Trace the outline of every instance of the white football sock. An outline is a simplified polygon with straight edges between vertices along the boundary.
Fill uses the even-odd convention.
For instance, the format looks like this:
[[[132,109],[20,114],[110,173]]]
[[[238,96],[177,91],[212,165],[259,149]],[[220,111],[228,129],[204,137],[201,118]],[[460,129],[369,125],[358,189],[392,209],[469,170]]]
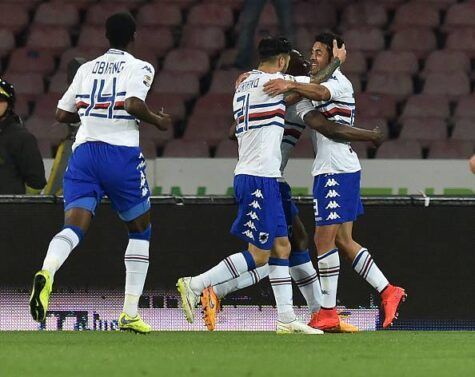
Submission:
[[[204,273],[191,278],[190,285],[195,294],[200,295],[205,288],[225,282],[229,280],[238,278],[242,273],[255,268],[255,264],[253,260],[254,265],[248,265],[252,262],[247,263],[250,257],[252,260],[252,255],[247,251],[234,254],[226,258],[217,265]]]
[[[269,277],[276,303],[278,315],[278,321],[286,323],[289,323],[297,319],[293,309],[293,297],[291,280],[288,263],[288,259],[271,258],[269,260]]]
[[[324,308],[329,309],[336,307],[336,300],[340,263],[338,249],[333,249],[318,257],[318,265],[322,296],[321,306]]]
[[[372,257],[366,248],[362,248],[358,253],[355,258],[352,265],[354,270],[374,288],[375,288],[380,294],[389,283],[385,276],[374,262]]]
[[[79,244],[80,240],[77,234],[70,228],[64,228],[62,231],[55,235],[51,241],[45,258],[43,263],[42,270],[47,270],[50,274],[51,278],[53,279],[56,272],[62,265],[68,257],[73,249]]]
[[[269,272],[269,265],[267,264],[257,268],[243,273],[237,278],[228,281],[214,286],[213,288],[217,296],[221,299],[227,296],[228,294],[247,287],[258,283],[262,279],[268,276]]]
[[[314,313],[318,311],[321,306],[322,296],[320,284],[317,273],[311,261],[306,263],[290,267],[290,274],[293,280],[294,280],[305,299],[307,303],[310,313]]]
[[[126,314],[132,317],[136,317],[138,310],[138,305],[139,299],[142,294],[144,285],[146,278],[149,265],[149,241],[142,239],[130,239],[125,253],[124,260],[126,268],[125,296],[123,310]]]

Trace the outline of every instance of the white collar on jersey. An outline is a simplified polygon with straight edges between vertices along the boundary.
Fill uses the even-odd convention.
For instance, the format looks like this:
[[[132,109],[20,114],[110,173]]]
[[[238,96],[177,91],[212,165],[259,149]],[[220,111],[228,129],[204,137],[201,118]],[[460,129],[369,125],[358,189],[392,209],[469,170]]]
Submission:
[[[130,54],[125,51],[122,50],[111,48],[105,53],[109,54],[124,55],[128,55]]]

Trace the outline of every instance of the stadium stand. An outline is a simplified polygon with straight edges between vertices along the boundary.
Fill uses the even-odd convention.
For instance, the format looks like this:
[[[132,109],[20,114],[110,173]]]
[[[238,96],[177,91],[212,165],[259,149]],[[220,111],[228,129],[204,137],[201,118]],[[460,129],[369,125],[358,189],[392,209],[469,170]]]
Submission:
[[[155,82],[148,99],[150,107],[170,112],[174,118],[176,129],[163,133],[144,125],[141,140],[147,156],[222,157],[236,157],[235,143],[227,139],[234,82],[240,71],[232,68],[236,55],[236,42],[242,23],[240,13],[244,0],[51,0],[4,0],[0,5],[0,12],[10,15],[0,20],[0,68],[4,77],[15,84],[18,93],[17,110],[40,140],[40,146],[46,157],[51,156],[62,133],[52,127],[55,102],[66,86],[66,70],[68,62],[74,57],[95,58],[107,48],[103,27],[104,20],[117,10],[130,10],[139,24],[135,46],[135,55],[151,62],[156,70]],[[473,90],[475,76],[472,72],[475,56],[475,1],[439,0],[343,0],[323,1],[295,0],[293,12],[296,46],[307,55],[315,34],[322,29],[334,29],[343,35],[349,52],[348,59],[342,69],[354,85],[357,108],[356,124],[368,128],[380,125],[392,140],[375,152],[367,143],[354,143],[353,147],[362,158],[431,158],[468,157],[475,147],[475,102]],[[270,2],[261,15],[255,38],[278,32],[278,18]],[[308,138],[303,136],[294,156],[311,158],[313,154]]]

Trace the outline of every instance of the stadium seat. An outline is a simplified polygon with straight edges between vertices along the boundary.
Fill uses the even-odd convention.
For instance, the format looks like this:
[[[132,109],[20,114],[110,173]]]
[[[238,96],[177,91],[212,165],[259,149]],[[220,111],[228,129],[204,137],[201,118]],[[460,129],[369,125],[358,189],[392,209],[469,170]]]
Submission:
[[[157,156],[157,147],[153,141],[147,138],[140,135],[139,140],[139,144],[141,151],[146,159],[155,159]]]
[[[423,28],[409,28],[405,29],[401,29],[394,34],[391,45],[391,50],[398,52],[405,51],[413,52],[419,58],[424,58],[431,52],[437,48],[437,44],[435,34],[431,29]]]
[[[221,141],[218,145],[216,149],[215,157],[218,158],[237,158],[238,156],[238,146],[237,142],[233,140],[226,139]]]
[[[455,50],[460,51],[466,54],[471,58],[475,58],[475,28],[465,28],[459,29],[453,31],[448,35],[445,47],[450,50]]]
[[[210,68],[210,64],[208,55],[204,52],[200,50],[191,49],[185,48],[180,48],[171,51],[166,57],[162,69],[175,72],[189,72],[197,74],[201,77],[208,72]]]
[[[6,56],[15,46],[15,40],[14,36],[12,32],[6,29],[0,29],[0,58]]]
[[[459,140],[470,141],[475,142],[475,118],[461,118],[456,120],[455,127],[453,130],[451,138],[454,140]]]
[[[205,140],[209,146],[214,147],[218,145],[220,141],[226,139],[228,136],[229,128],[232,122],[232,114],[230,110],[228,115],[223,116],[209,115],[194,115],[189,118],[188,121],[183,138],[185,140]]]
[[[384,94],[391,95],[400,100],[401,100],[413,93],[413,82],[409,74],[399,73],[371,73],[369,76],[366,92],[370,93],[379,94]]]
[[[400,5],[406,1],[407,0],[379,0],[379,3],[383,6],[384,6],[386,10],[393,10],[397,9]]]
[[[361,27],[348,30],[343,34],[343,38],[345,42],[346,48],[350,51],[359,51],[363,52],[366,56],[370,57],[374,56],[378,52],[384,49],[385,43],[383,33],[381,29],[368,27]]]
[[[152,86],[152,91],[162,94],[169,94],[180,95],[183,100],[188,100],[198,95],[200,90],[199,80],[196,75],[189,73],[180,73],[161,71],[155,79],[156,84]]]
[[[464,96],[459,99],[457,106],[455,110],[455,117],[458,118],[465,118],[470,117],[475,118],[475,95],[473,94],[469,96]]]
[[[469,27],[475,27],[475,2],[471,1],[467,2],[464,2],[452,5],[447,11],[443,28],[444,31],[448,31],[453,30],[458,28]]]
[[[235,84],[236,80],[242,72],[239,70],[232,69],[234,70],[218,70],[214,71],[210,89],[210,93],[216,93],[233,94],[235,90]]]
[[[25,97],[22,95],[16,95],[16,97],[15,112],[19,115],[21,119],[25,120],[30,114],[30,102],[28,98],[29,97]]]
[[[423,93],[429,94],[442,95],[446,95],[452,99],[456,99],[461,96],[466,95],[470,93],[470,81],[468,77],[465,73],[461,72],[455,72],[457,73],[445,74],[439,74],[435,73],[427,75],[423,89]]]
[[[223,4],[204,3],[206,4],[198,4],[190,9],[188,14],[187,21],[187,25],[200,26],[209,26],[218,27],[223,29],[227,29],[231,27],[234,22],[232,10],[228,7]]]
[[[195,0],[151,0],[152,3],[161,3],[159,2],[166,3],[170,3],[179,7],[179,8],[183,10],[187,9],[197,1]]]
[[[431,7],[417,1],[413,1],[401,5],[396,11],[395,17],[390,29],[394,31],[403,30],[407,28],[413,27],[436,28],[439,24],[439,12],[435,7]]]
[[[64,3],[70,4],[76,7],[76,9],[80,10],[81,11],[86,9],[91,6],[97,2],[96,0],[63,0]]]
[[[46,26],[52,26],[71,27],[79,23],[79,13],[77,8],[73,5],[58,1],[52,1],[54,2],[43,3],[39,5],[36,11],[34,19],[34,23],[37,25]]]
[[[199,97],[193,109],[193,115],[203,115],[207,114],[219,116],[224,116],[228,115],[232,113],[233,94],[211,93],[206,94],[206,95]]]
[[[46,51],[42,50],[37,50],[29,48],[21,48],[14,50],[10,57],[8,72],[27,73],[35,73],[48,74],[52,73],[55,68],[55,62],[53,56]]]
[[[67,126],[63,124],[54,121],[54,117],[49,117],[43,118],[32,116],[27,121],[25,124],[28,130],[34,134],[38,140],[42,140],[47,145],[49,144],[50,148],[53,146],[57,146],[62,140],[66,138],[68,131]]]
[[[58,56],[65,50],[71,46],[71,41],[70,36],[65,28],[61,27],[47,27],[39,26],[33,28],[30,32],[27,42],[27,47],[46,50],[52,54]]]
[[[66,72],[60,71],[57,72],[57,73],[50,78],[50,80],[48,89],[48,93],[62,94],[66,91],[68,87],[67,76]]]
[[[78,41],[77,46],[83,48],[94,48],[101,49],[105,52],[109,47],[109,43],[105,36],[105,31],[103,26],[93,26],[87,25],[83,26],[80,32]]]
[[[178,5],[171,3],[151,3],[145,5],[140,8],[137,14],[137,24],[143,27],[160,26],[177,26],[181,25],[182,21],[182,16],[180,7]]]
[[[182,158],[209,158],[209,148],[205,141],[188,141],[181,139],[176,139],[169,142],[166,146],[163,153],[163,157]]]
[[[234,10],[241,10],[244,4],[245,0],[202,0],[202,3],[209,3],[218,4],[229,7]]]
[[[54,119],[54,117],[58,102],[61,96],[57,94],[48,94],[42,96],[36,101],[33,112],[32,117]]]
[[[100,26],[104,29],[105,22],[108,17],[115,13],[123,11],[129,11],[139,5],[135,2],[113,1],[102,1],[104,2],[97,3],[89,7],[87,11],[85,22],[86,26]]]
[[[232,67],[236,59],[237,53],[237,48],[233,48],[231,49],[227,49],[221,52],[220,56],[218,60],[215,68],[218,69],[229,67]]]
[[[430,148],[428,158],[433,159],[468,159],[474,152],[474,148],[473,143],[469,141],[454,140],[450,140],[440,141],[441,140],[432,142]]]
[[[435,8],[439,10],[444,10],[448,8],[450,6],[458,1],[459,0],[416,0],[419,2],[426,5],[426,6],[430,6]]]
[[[368,157],[368,149],[373,148],[374,148],[371,143],[365,142],[351,142],[351,148],[357,155],[359,159],[367,159]]]
[[[387,22],[387,14],[384,6],[377,1],[358,1],[344,8],[340,27],[344,29],[351,28],[368,26],[382,28]]]
[[[290,156],[291,160],[292,158],[305,159],[313,159],[315,156],[314,152],[314,148],[311,140],[306,138],[302,138],[304,139],[299,140],[295,147]]]
[[[347,58],[345,62],[341,68],[343,73],[348,74],[356,74],[361,75],[367,72],[367,64],[366,59],[364,55],[361,51],[356,51],[348,54]]]
[[[164,131],[158,129],[154,126],[146,123],[140,123],[139,130],[141,140],[149,140],[153,142],[155,146],[163,147],[167,142],[173,139],[174,135],[174,127],[170,127],[168,130]]]
[[[370,117],[356,116],[354,126],[360,128],[368,130],[372,130],[376,127],[379,127],[385,136],[386,137],[390,136],[389,135],[389,131],[387,119],[380,117]]]
[[[312,29],[305,27],[298,27],[295,31],[295,38],[294,36],[295,44],[295,49],[301,52],[304,56],[308,56],[311,49],[314,43],[316,33]]]
[[[41,74],[35,73],[28,74],[28,73],[23,74],[21,73],[11,73],[7,72],[5,75],[5,79],[9,82],[15,86],[15,90],[17,95],[22,95],[29,100],[35,100],[38,96],[44,92],[44,86],[43,77]]]
[[[357,74],[345,74],[351,83],[352,84],[354,93],[359,93],[362,91],[362,87],[361,76]]]
[[[143,55],[152,53],[157,57],[162,57],[174,46],[174,38],[170,30],[165,27],[144,27],[142,28],[138,28],[137,35],[134,45],[135,55]]]
[[[360,116],[365,117],[373,117],[375,118],[380,117],[384,118],[388,120],[396,118],[396,101],[394,97],[389,95],[377,94],[364,93],[360,93],[355,95],[356,105],[356,119]]]
[[[434,117],[442,119],[447,119],[450,115],[450,110],[448,98],[443,96],[424,94],[410,96],[405,106],[402,115],[403,118],[417,118]]]
[[[402,123],[402,129],[398,139],[403,140],[414,140],[419,141],[422,147],[427,147],[431,141],[438,140],[443,140],[447,138],[447,124],[443,119],[437,118],[405,118]]]
[[[25,9],[21,4],[1,3],[0,6],[0,14],[4,15],[8,14],[8,17],[0,17],[0,29],[6,29],[15,34],[19,32],[27,26],[29,19],[28,13]]]
[[[416,141],[410,140],[393,140],[385,142],[377,151],[376,156],[379,159],[419,159],[422,157],[421,148],[420,144]]]
[[[325,1],[323,2],[315,2],[307,1],[305,2],[298,2],[294,5],[293,12],[293,17],[294,25],[299,26],[303,26],[313,28],[317,26],[319,30],[330,29],[336,28],[337,24],[337,11],[332,2]]]
[[[146,103],[153,111],[157,111],[163,108],[165,113],[170,114],[172,117],[173,121],[181,121],[185,118],[186,112],[184,101],[182,97],[178,95],[172,95],[168,94],[164,95],[156,93],[150,91],[146,99]],[[157,84],[160,85],[160,83]]]
[[[103,54],[104,50],[101,48],[74,47],[64,51],[61,55],[60,60],[59,71],[66,71],[68,65],[71,60],[78,57],[83,58],[87,61],[91,60]]]
[[[3,0],[2,3],[6,3],[6,5],[11,5],[20,6],[26,11],[28,11],[35,7],[38,3],[42,1],[43,0]],[[16,4],[11,4],[14,3]]]
[[[436,50],[429,55],[425,61],[424,69],[420,76],[427,77],[428,74],[435,73],[449,73],[462,72],[469,73],[471,69],[469,57],[463,53],[459,51],[441,50]]]
[[[220,50],[224,48],[226,43],[225,38],[224,32],[220,28],[214,27],[197,27],[189,26],[185,28],[183,37],[182,42],[182,47],[185,47],[199,49],[205,51],[210,55],[214,55]]]
[[[378,54],[373,61],[372,72],[389,73],[394,72],[407,73],[413,75],[418,72],[418,61],[416,56],[414,53],[405,51],[399,52],[388,50],[387,51],[383,51]],[[343,68],[346,64],[346,61],[343,66]]]

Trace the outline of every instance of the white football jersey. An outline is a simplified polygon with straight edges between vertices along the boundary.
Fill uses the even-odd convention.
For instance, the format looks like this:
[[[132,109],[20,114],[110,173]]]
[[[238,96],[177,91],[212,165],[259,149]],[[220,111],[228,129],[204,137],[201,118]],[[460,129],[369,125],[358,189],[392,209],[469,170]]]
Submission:
[[[284,129],[284,120],[286,108],[283,94],[272,98],[262,91],[264,84],[272,79],[289,78],[280,73],[270,74],[256,70],[252,70],[248,78],[241,83],[235,92],[233,103],[234,117],[236,121],[236,136],[238,140],[239,159],[234,173],[265,177],[280,177],[281,155],[281,146]]]
[[[313,102],[313,106],[307,101],[301,101],[296,105],[298,115],[303,118],[309,111],[316,109],[322,113],[326,118],[332,121],[349,126],[353,126],[355,114],[355,104],[353,88],[351,82],[337,69],[329,79],[321,84],[326,87],[330,92],[331,98],[327,101],[323,101]],[[312,173],[313,176],[330,173],[348,173],[360,171],[362,169],[356,154],[352,149],[350,143],[334,141],[315,131],[313,136],[316,152],[316,157],[313,164]]]
[[[144,101],[152,84],[154,76],[154,69],[152,65],[144,61],[135,58],[130,54],[124,51],[113,49],[109,49],[105,54],[82,65],[78,70],[70,86],[58,103],[58,108],[73,113],[78,112],[81,122],[73,148],[88,141],[98,141],[114,145],[139,147],[138,120],[125,111],[124,104],[127,98],[136,97]]]

